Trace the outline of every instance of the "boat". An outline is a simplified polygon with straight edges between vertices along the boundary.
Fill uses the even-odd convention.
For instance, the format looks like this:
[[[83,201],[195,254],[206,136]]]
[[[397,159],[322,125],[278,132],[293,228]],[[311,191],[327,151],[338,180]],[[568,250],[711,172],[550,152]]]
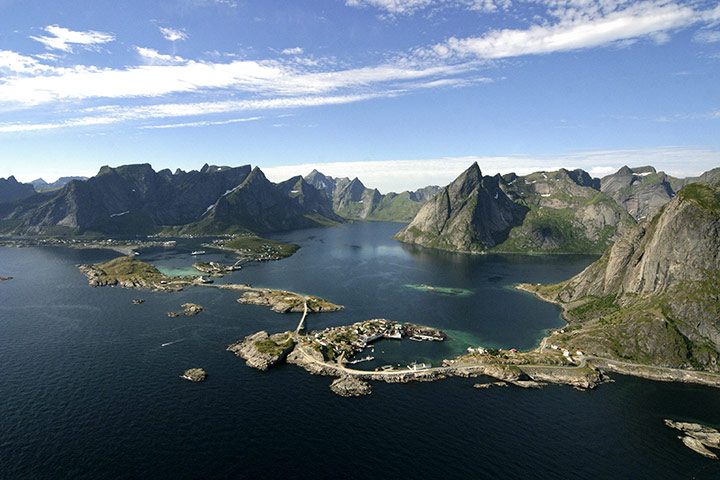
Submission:
[[[197,250],[190,253],[193,255],[202,255],[206,253],[204,250]]]

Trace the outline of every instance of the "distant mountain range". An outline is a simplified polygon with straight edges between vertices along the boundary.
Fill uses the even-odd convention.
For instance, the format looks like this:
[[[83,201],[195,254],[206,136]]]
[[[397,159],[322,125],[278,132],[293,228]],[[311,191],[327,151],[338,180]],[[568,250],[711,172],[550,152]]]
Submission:
[[[67,176],[65,177],[61,177],[54,182],[50,183],[41,178],[31,181],[30,184],[34,187],[35,191],[40,192],[55,190],[61,188],[68,183],[73,180],[85,180],[89,177],[79,176]]]
[[[349,219],[408,222],[413,219],[424,203],[437,194],[440,188],[436,186],[430,186],[411,192],[381,194],[377,189],[369,189],[357,178],[335,178],[326,176],[314,169],[310,174],[305,177],[305,181],[316,188],[322,190],[332,201],[332,207],[337,214]]]
[[[352,219],[370,219],[394,221],[409,221],[424,203],[438,188],[430,187],[414,192],[382,195],[376,190],[367,189],[358,179],[335,179],[314,171],[305,178],[298,176],[277,184],[270,182],[259,168],[252,168],[248,165],[235,168],[205,165],[200,171],[162,170],[156,173],[148,163],[116,167],[102,167],[96,176],[87,179],[80,177],[65,177],[50,185],[40,179],[33,182],[40,192],[35,192],[33,185],[18,183],[13,177],[0,181],[0,233],[7,235],[144,235],[152,233],[209,235],[248,232],[261,233],[336,224]]]
[[[305,177],[297,176],[277,184],[270,182],[259,168],[204,165],[200,171],[154,171],[148,163],[113,167],[104,166],[93,178],[64,177],[50,185],[38,178],[34,183],[41,192],[35,192],[32,184],[21,184],[12,177],[0,180],[0,235],[82,235],[127,236],[153,233],[211,235],[244,232],[261,233],[336,224],[349,220],[373,220],[411,222],[395,237],[401,241],[449,250],[475,252],[602,252],[624,232],[668,202],[682,186],[696,181],[709,182],[720,179],[720,167],[695,178],[677,179],[649,167],[633,168],[624,167],[614,174],[597,180],[582,170],[533,173],[525,176],[507,175],[483,176],[476,163],[445,188],[430,186],[419,190],[384,194],[366,187],[359,179],[329,177],[315,170]]]
[[[526,176],[508,175],[483,176],[477,164],[473,165],[423,206],[411,223],[396,235],[397,240],[441,249],[469,252],[587,253],[602,253],[622,234],[644,219],[651,216],[673,198],[678,188],[694,182],[711,182],[720,180],[720,167],[705,173],[700,177],[684,179],[673,178],[650,167],[630,168],[624,167],[614,174],[598,179],[581,170],[570,171],[563,169],[553,172],[537,172]]]

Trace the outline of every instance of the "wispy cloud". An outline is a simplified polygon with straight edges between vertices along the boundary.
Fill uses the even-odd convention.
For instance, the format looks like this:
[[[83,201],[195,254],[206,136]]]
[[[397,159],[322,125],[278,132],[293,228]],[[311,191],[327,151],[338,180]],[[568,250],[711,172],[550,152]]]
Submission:
[[[410,14],[417,10],[424,8],[433,3],[433,0],[347,0],[346,5],[353,7],[372,7],[380,9],[392,14]]]
[[[162,129],[179,128],[196,127],[209,126],[224,125],[249,122],[262,119],[264,117],[250,117],[248,118],[243,118],[220,121],[205,121],[180,123],[160,125],[144,126],[139,128],[146,129]]]
[[[246,111],[255,111],[312,107],[353,103],[376,98],[385,98],[396,96],[396,92],[382,92],[373,94],[357,95],[284,97],[256,100],[165,104],[134,107],[125,107],[113,105],[85,109],[78,117],[55,122],[33,123],[0,123],[0,133],[15,133],[52,130],[66,128],[96,126],[113,124],[134,121],[150,121],[156,119],[199,116],[223,114]],[[203,126],[209,124],[204,122],[188,122],[182,126]]]
[[[651,148],[591,151],[552,155],[473,156],[404,160],[313,163],[262,168],[269,179],[276,182],[298,175],[306,175],[314,169],[334,177],[358,177],[367,187],[376,188],[383,192],[412,190],[429,185],[445,186],[476,161],[485,175],[503,174],[512,172],[523,175],[539,171],[552,171],[561,168],[573,169],[581,168],[598,177],[615,172],[624,165],[635,166],[650,165],[678,177],[694,176],[720,165],[720,151],[712,148],[667,146]]]
[[[99,45],[110,42],[115,41],[115,36],[112,34],[91,30],[87,31],[75,31],[55,25],[45,26],[44,30],[52,36],[31,36],[30,38],[44,44],[46,49],[55,50],[59,50],[67,52],[72,52],[74,47],[79,47],[89,49],[95,48]]]
[[[167,27],[158,27],[161,33],[166,40],[174,42],[177,41],[187,40],[188,34],[183,30],[179,29],[175,29]]]
[[[159,64],[179,64],[186,63],[186,60],[181,57],[172,55],[161,54],[157,51],[153,49],[149,48],[139,47],[135,47],[138,54],[150,64],[154,65]]]
[[[303,54],[303,49],[300,47],[292,47],[294,48],[288,48],[284,49],[281,53],[285,55],[299,55]]]
[[[692,6],[663,2],[642,2],[629,5],[624,8],[606,13],[595,8],[582,10],[568,9],[556,10],[554,14],[562,19],[556,23],[552,24],[544,22],[525,29],[512,29],[494,30],[476,37],[458,38],[453,37],[428,49],[419,49],[418,53],[425,56],[437,56],[442,58],[474,56],[486,59],[496,59],[535,54],[544,54],[610,45],[616,42],[646,37],[653,38],[659,42],[666,41],[668,32],[705,21],[715,15],[715,11],[695,10]]]

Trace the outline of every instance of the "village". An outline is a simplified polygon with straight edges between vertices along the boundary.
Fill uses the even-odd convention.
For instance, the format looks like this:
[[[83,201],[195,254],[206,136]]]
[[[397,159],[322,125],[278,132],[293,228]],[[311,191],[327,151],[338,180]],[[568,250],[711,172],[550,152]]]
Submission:
[[[362,322],[358,322],[348,326],[330,327],[318,332],[314,331],[300,337],[300,342],[321,353],[326,360],[336,359],[342,363],[352,364],[374,359],[369,356],[359,359],[353,359],[356,355],[361,353],[374,342],[383,339],[401,340],[405,338],[416,341],[444,341],[447,337],[442,331],[428,327],[421,326],[409,323],[401,323],[383,319],[370,319]]]

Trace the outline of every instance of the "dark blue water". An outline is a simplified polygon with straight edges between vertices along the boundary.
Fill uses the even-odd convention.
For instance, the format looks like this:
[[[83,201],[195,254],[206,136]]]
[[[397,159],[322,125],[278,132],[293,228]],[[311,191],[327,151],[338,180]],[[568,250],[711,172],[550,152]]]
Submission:
[[[720,466],[686,449],[662,421],[664,417],[720,426],[720,390],[697,386],[660,383],[620,376],[593,392],[580,392],[559,385],[532,392],[515,388],[473,390],[474,378],[401,385],[374,384],[372,396],[354,399],[337,398],[328,388],[331,378],[312,376],[290,364],[265,373],[247,368],[242,360],[225,351],[226,345],[260,329],[275,331],[294,328],[298,315],[281,315],[262,308],[237,304],[236,293],[197,288],[171,294],[141,292],[112,288],[90,288],[74,264],[105,261],[118,255],[109,251],[82,251],[58,248],[0,249],[0,276],[15,277],[0,285],[0,478],[439,478],[557,478],[565,476],[592,478],[720,478]],[[361,223],[350,227],[299,231],[277,237],[301,244],[299,253],[283,261],[252,265],[222,280],[318,294],[347,307],[343,312],[310,316],[310,329],[379,317],[428,324],[448,330],[454,340],[441,344],[383,341],[375,348],[386,363],[426,359],[434,362],[474,344],[522,348],[534,347],[544,329],[562,324],[556,308],[508,287],[516,282],[546,282],[566,279],[591,262],[593,257],[470,257],[409,248],[389,239],[399,226],[385,223]],[[183,243],[177,249],[143,251],[140,258],[166,268],[187,269],[194,260]],[[473,295],[457,297],[409,289],[406,283],[469,289]],[[197,317],[166,317],[188,300],[206,307]],[[198,385],[179,379],[182,370],[201,365],[210,376]],[[205,258],[230,261],[233,256],[209,251]],[[147,300],[139,306],[130,303],[137,296]]]

